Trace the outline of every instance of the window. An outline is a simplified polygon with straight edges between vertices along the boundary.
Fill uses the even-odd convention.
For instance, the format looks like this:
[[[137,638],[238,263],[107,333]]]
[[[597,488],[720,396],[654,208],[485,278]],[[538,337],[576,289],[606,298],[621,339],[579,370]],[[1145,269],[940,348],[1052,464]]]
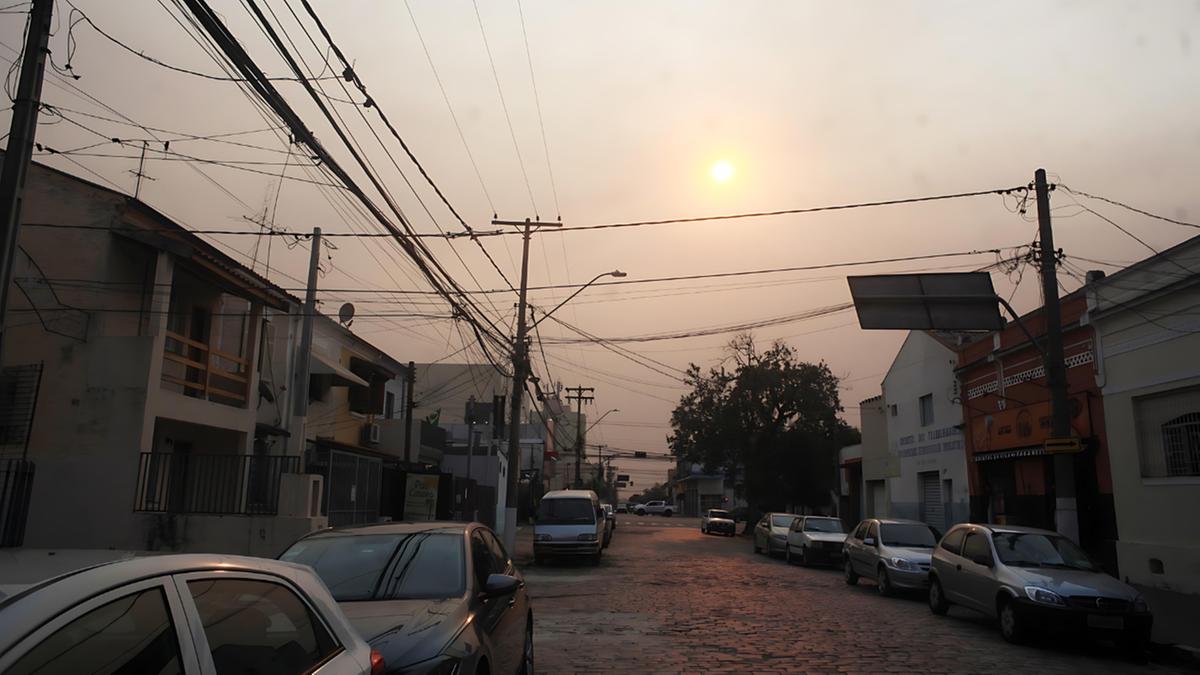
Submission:
[[[869,524],[869,523],[864,521],[864,522],[859,524],[854,533],[853,538],[860,540],[865,539]]]
[[[471,551],[474,573],[479,586],[483,587],[489,575],[495,571],[493,567],[494,563],[487,544],[483,538],[482,531],[476,530],[471,537]]]
[[[1200,388],[1189,388],[1134,399],[1134,409],[1142,476],[1158,478],[1185,476],[1200,476]]]
[[[879,543],[879,538],[878,525],[872,521],[869,526],[867,532],[866,537],[874,539],[877,544]]]
[[[885,545],[899,547],[926,548],[932,549],[937,543],[937,538],[933,529],[927,525],[915,524],[903,524],[893,523],[883,525],[881,529],[881,542]]]
[[[255,580],[221,578],[188,581],[188,588],[196,605],[218,675],[287,674],[307,672],[339,649],[323,625],[318,622],[301,599],[284,585]]]
[[[507,573],[510,559],[503,547],[494,534],[490,531],[482,530],[483,538],[487,544],[491,559],[493,573],[502,574]]]
[[[940,547],[957,555],[960,553],[962,544],[967,530],[963,529],[959,529],[950,532],[942,541]]]
[[[898,417],[898,407],[896,404],[892,404],[889,406],[890,416],[893,417]]]
[[[395,403],[395,394],[387,391],[385,399],[385,419],[394,419]]]
[[[554,525],[573,524],[590,524],[595,522],[596,514],[592,503],[589,499],[571,498],[563,498],[559,499],[543,499],[538,508],[537,523]],[[645,506],[652,506],[663,502],[651,502]]]
[[[933,398],[931,394],[927,394],[919,398],[920,422],[921,426],[931,426],[934,422]]]
[[[972,561],[977,562],[984,560],[991,561],[991,553],[990,548],[984,535],[978,532],[972,532],[967,535],[962,552],[962,557]]]
[[[844,532],[841,521],[830,518],[806,518],[803,525],[804,531],[812,532],[835,533],[840,533]]]
[[[774,514],[771,519],[771,525],[775,527],[789,527],[795,518],[794,516],[787,514]]]
[[[173,675],[182,673],[176,632],[162,589],[155,587],[110,602],[90,611],[60,628],[19,659],[6,672],[11,675],[40,674],[47,675],[100,672],[111,673],[139,672]]]
[[[456,597],[463,592],[465,563],[461,534],[440,532],[418,532],[410,534],[314,536],[296,543],[281,556],[281,560],[312,566],[338,602],[372,599],[376,597],[391,599]],[[383,577],[389,568],[395,571],[388,578]]]
[[[1064,537],[1029,533],[1000,532],[992,535],[999,559],[1009,566],[1050,567],[1064,567],[1097,572],[1102,570],[1093,562],[1082,549]]]

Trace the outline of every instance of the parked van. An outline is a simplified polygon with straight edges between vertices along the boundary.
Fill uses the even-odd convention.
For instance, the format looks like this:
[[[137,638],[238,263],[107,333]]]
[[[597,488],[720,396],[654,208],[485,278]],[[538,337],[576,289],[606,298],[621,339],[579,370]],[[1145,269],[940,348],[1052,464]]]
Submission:
[[[601,557],[606,526],[606,518],[596,492],[589,490],[558,490],[546,493],[541,500],[536,514],[534,528],[534,549],[535,563],[540,564],[548,557],[559,556],[587,556],[592,564],[598,564]]]

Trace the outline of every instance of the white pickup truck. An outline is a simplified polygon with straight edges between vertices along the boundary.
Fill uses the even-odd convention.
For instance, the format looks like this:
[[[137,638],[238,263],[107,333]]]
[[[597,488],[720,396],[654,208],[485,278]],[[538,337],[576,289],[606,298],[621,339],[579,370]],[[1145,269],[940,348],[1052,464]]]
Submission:
[[[667,517],[673,516],[675,509],[673,505],[663,501],[651,501],[644,504],[639,505],[634,509],[634,513],[639,516],[648,515],[661,515]]]

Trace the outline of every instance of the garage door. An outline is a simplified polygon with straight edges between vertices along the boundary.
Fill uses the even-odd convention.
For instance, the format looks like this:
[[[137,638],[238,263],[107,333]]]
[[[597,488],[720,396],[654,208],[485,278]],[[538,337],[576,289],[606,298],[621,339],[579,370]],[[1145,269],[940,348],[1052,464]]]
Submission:
[[[940,531],[945,529],[944,516],[939,473],[935,471],[919,473],[920,519]]]

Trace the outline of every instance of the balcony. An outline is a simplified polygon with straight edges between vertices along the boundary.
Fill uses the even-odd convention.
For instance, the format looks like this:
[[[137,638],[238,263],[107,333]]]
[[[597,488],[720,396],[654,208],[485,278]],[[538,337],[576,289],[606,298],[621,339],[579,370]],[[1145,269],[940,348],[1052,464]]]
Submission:
[[[243,408],[246,404],[249,379],[249,360],[233,354],[223,352],[205,343],[188,338],[168,330],[165,334],[163,382],[180,387],[185,395]]]
[[[280,478],[283,473],[300,473],[300,457],[273,455],[199,454],[187,452],[159,453],[147,452],[140,455],[134,511],[183,514],[236,515],[275,515],[278,511]]]

